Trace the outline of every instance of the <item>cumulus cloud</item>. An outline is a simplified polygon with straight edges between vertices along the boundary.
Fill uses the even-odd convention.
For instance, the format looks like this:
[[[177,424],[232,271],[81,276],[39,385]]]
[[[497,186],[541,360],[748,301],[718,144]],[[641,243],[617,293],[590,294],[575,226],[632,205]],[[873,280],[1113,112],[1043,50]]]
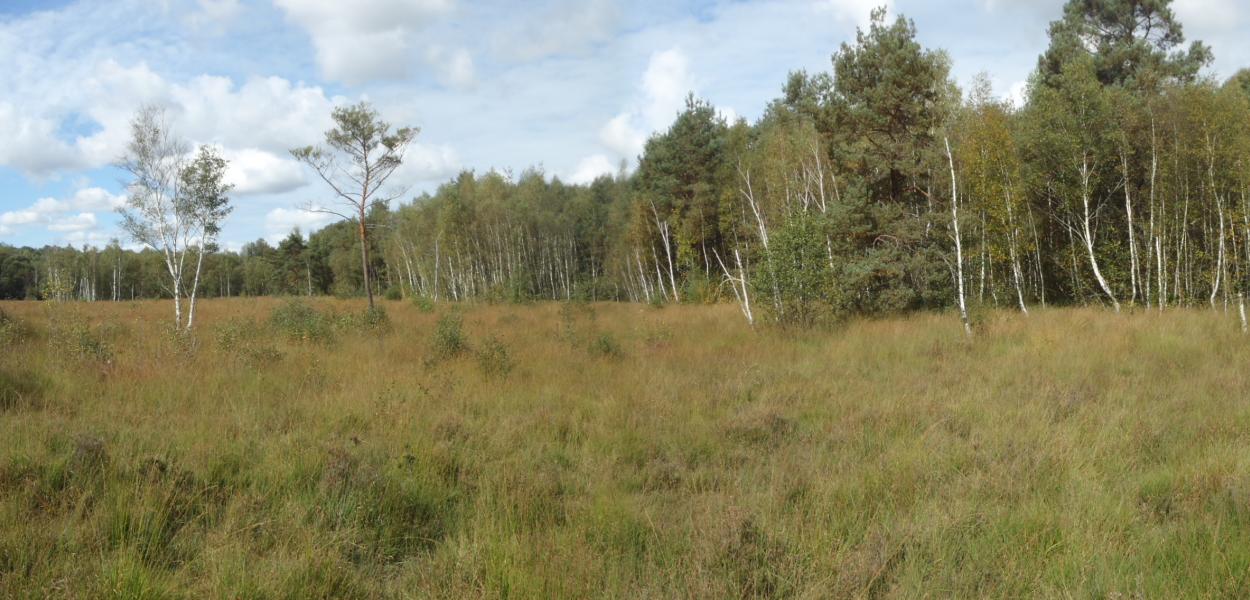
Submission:
[[[621,157],[633,158],[641,154],[646,141],[646,133],[635,127],[632,123],[634,116],[627,112],[615,116],[602,127],[599,133],[599,139],[602,144]]]
[[[255,173],[264,167],[277,166],[280,172],[268,176],[267,185],[248,187],[249,192],[279,185],[275,178],[294,186],[290,167],[281,165],[273,154],[285,155],[287,148],[318,142],[330,124],[331,108],[344,99],[328,97],[320,87],[294,83],[279,77],[251,78],[239,86],[227,77],[199,76],[184,82],[170,82],[155,73],[145,62],[126,67],[110,59],[98,64],[93,75],[75,84],[79,92],[73,103],[41,106],[38,112],[22,111],[10,103],[0,102],[0,130],[10,132],[0,150],[0,166],[10,166],[36,177],[48,177],[64,171],[104,167],[116,161],[123,153],[130,135],[129,124],[137,107],[147,103],[166,107],[170,128],[195,143],[211,143],[224,147],[229,158],[245,161],[258,160],[256,165],[238,165]],[[66,140],[61,125],[75,118],[87,120],[93,127]],[[251,182],[239,179],[235,182],[250,186]]]
[[[610,175],[614,173],[616,169],[609,158],[602,154],[595,154],[583,158],[569,177],[569,182],[576,184],[587,184],[604,175]]]
[[[300,209],[280,208],[274,208],[267,213],[265,220],[266,239],[273,241],[283,238],[293,230],[297,228],[306,232],[318,229],[336,220],[335,216],[329,214]]]
[[[0,102],[0,131],[5,132],[5,141],[0,146],[0,165],[9,165],[29,174],[44,175],[60,170],[82,168],[85,164],[72,148],[57,137],[58,121],[54,118],[15,106],[8,102]]]
[[[874,9],[884,6],[888,14],[893,14],[893,0],[818,0],[817,5],[818,10],[832,14],[837,21],[863,27],[867,26],[870,22],[871,13]],[[992,4],[995,0],[987,0]]]
[[[672,48],[667,50],[653,53],[640,81],[638,97],[631,107],[618,114],[602,126],[599,132],[599,140],[602,145],[622,158],[631,159],[641,154],[647,139],[651,134],[667,127],[684,106],[686,96],[694,90],[694,82],[690,72],[688,56],[679,48]]]
[[[418,46],[417,33],[453,8],[451,0],[358,0],[351,2],[336,0],[275,0],[276,5],[309,33],[316,51],[318,65],[327,77],[349,84],[359,84],[372,81],[407,77],[411,57]],[[450,79],[459,86],[471,72],[471,62],[461,50],[445,56],[440,51],[437,58],[449,58],[451,63],[445,64],[431,57],[427,48],[426,59],[436,66],[451,73]]]
[[[0,234],[7,235],[31,228],[42,228],[49,232],[60,233],[85,232],[97,230],[98,220],[95,213],[99,211],[112,211],[124,205],[125,197],[97,187],[78,189],[72,196],[62,199],[47,197],[38,199],[28,208],[0,213]]]
[[[459,156],[452,148],[442,145],[430,145],[418,143],[413,143],[408,148],[403,158],[403,162],[392,178],[394,184],[402,186],[411,186],[419,183],[441,181],[455,175],[461,168],[461,162]]]
[[[97,225],[97,220],[94,213],[84,212],[75,215],[67,216],[53,219],[47,226],[48,230],[54,232],[80,232],[94,229]]]
[[[307,184],[304,172],[300,165],[292,159],[282,158],[269,152],[252,148],[237,150],[224,150],[223,155],[229,162],[225,180],[233,186],[232,195],[280,194],[300,188]]]
[[[653,53],[642,79],[642,89],[645,100],[641,113],[647,125],[654,131],[672,122],[683,106],[686,95],[694,90],[694,83],[690,73],[688,56],[679,48],[674,48],[661,52]]]

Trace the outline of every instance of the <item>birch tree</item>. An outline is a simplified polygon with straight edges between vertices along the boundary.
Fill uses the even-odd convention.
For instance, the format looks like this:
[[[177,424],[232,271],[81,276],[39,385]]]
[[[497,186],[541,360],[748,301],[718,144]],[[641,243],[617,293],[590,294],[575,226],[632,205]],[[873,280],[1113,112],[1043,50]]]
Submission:
[[[177,331],[189,330],[193,324],[195,295],[206,250],[220,230],[220,223],[230,211],[227,195],[230,188],[222,182],[227,163],[210,148],[203,148],[195,160],[189,160],[190,145],[171,131],[164,109],[145,105],[131,121],[131,137],[126,153],[117,165],[129,174],[127,202],[122,209],[122,227],[134,241],[159,253],[169,279],[165,288],[174,300],[174,326]],[[190,308],[184,319],[183,300],[189,298]]]

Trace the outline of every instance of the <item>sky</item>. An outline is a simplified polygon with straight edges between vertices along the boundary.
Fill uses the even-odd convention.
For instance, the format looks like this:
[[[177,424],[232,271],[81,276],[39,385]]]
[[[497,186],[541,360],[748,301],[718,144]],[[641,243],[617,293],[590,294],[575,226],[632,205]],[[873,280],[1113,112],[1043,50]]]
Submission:
[[[112,166],[125,150],[129,121],[142,104],[165,107],[173,131],[193,144],[213,144],[229,159],[234,211],[225,224],[220,242],[231,250],[262,237],[274,243],[297,227],[306,232],[325,225],[330,217],[300,209],[308,204],[331,206],[329,190],[289,156],[289,149],[321,142],[336,106],[368,100],[391,124],[421,128],[394,181],[413,198],[466,170],[519,174],[530,166],[571,183],[633,167],[647,137],[668,127],[690,92],[710,101],[728,118],[757,119],[792,70],[829,71],[831,56],[879,4],[914,20],[923,45],[950,53],[954,76],[965,88],[978,73],[987,73],[1000,96],[1018,99],[1046,41],[1046,25],[1061,14],[1061,0],[475,0],[0,0],[0,235],[0,244],[103,246],[122,235],[116,210],[125,201],[124,173]],[[1250,62],[1250,8],[1244,0],[1175,0],[1174,7],[1189,38],[1208,42],[1217,57],[1210,74],[1223,79]]]

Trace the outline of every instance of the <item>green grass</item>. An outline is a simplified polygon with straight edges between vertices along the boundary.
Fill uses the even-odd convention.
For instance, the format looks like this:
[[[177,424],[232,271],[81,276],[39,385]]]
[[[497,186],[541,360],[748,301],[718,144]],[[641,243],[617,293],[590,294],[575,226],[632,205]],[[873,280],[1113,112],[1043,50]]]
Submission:
[[[358,302],[322,300],[311,303],[331,327],[301,309],[270,320],[281,300],[203,302],[194,340],[165,335],[167,304],[2,305],[23,327],[0,355],[0,596],[157,598],[476,597],[494,598],[1163,597],[1246,597],[1250,589],[1250,386],[1245,363],[1250,344],[1230,315],[1201,310],[1120,315],[1089,309],[990,314],[976,340],[966,341],[955,316],[933,315],[856,323],[828,332],[752,331],[731,306],[655,308],[620,304],[464,307],[460,352],[445,352],[451,307],[387,304],[388,328],[372,327]]]

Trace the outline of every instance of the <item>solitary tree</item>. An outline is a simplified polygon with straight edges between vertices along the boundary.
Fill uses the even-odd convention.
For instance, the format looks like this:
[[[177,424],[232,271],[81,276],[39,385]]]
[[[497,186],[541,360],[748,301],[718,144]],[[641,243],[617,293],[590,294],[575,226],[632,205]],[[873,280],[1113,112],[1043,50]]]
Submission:
[[[200,236],[195,247],[197,254],[193,281],[189,293],[189,308],[186,328],[192,328],[195,315],[196,301],[205,253],[214,251],[221,223],[231,211],[228,194],[234,185],[224,182],[228,162],[209,146],[201,146],[196,158],[184,167],[180,175],[180,185],[182,193],[189,205],[195,229]]]
[[[405,151],[418,132],[418,128],[404,127],[392,131],[390,124],[381,120],[379,113],[365,102],[351,106],[334,108],[332,115],[336,127],[326,132],[326,147],[309,146],[291,150],[292,156],[311,167],[333,191],[338,202],[349,210],[350,214],[310,204],[306,210],[334,215],[344,219],[357,221],[361,252],[363,280],[370,308],[375,305],[369,274],[369,252],[367,214],[374,206],[386,204],[402,195],[403,191],[387,190],[386,184],[401,164]]]
[[[122,227],[133,240],[161,254],[170,283],[168,290],[174,300],[176,330],[190,329],[193,323],[195,294],[207,244],[211,244],[220,230],[220,224],[230,210],[226,195],[231,187],[223,182],[227,163],[210,148],[202,148],[196,159],[188,160],[189,145],[170,131],[163,108],[147,106],[140,109],[131,123],[131,140],[118,166],[131,175],[126,206],[120,210],[123,217]],[[183,299],[190,296],[191,306],[184,324]],[[191,284],[187,285],[189,268]]]

